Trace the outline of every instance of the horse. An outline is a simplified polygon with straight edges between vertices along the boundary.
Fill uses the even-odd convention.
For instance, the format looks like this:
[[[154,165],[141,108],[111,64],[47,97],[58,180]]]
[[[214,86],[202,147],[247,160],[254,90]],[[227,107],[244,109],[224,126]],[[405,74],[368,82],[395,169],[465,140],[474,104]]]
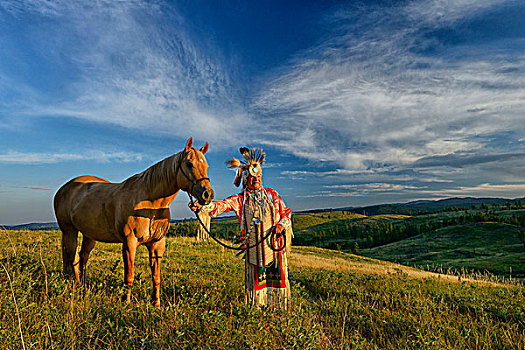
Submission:
[[[184,150],[157,163],[140,173],[132,176],[120,183],[112,183],[102,178],[89,175],[79,176],[64,184],[57,192],[54,198],[54,212],[63,237],[61,243],[64,274],[73,274],[78,283],[84,282],[87,262],[96,241],[122,244],[122,255],[124,263],[124,284],[126,291],[122,297],[123,301],[131,302],[131,288],[134,278],[134,261],[137,247],[141,244],[145,244],[149,252],[149,262],[152,275],[153,288],[151,301],[153,305],[160,307],[160,261],[165,250],[166,234],[169,228],[170,220],[169,207],[181,189],[196,198],[200,204],[209,204],[215,196],[207,174],[209,167],[204,155],[208,151],[209,142],[199,149],[193,148],[193,138],[189,137]],[[77,245],[78,231],[83,236],[80,254],[77,254]]]

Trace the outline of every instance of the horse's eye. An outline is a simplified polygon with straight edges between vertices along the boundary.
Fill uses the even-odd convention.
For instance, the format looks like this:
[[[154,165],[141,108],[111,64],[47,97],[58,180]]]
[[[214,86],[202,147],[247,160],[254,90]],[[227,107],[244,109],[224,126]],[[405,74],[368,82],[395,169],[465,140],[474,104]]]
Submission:
[[[193,167],[193,163],[192,163],[188,161],[189,162],[186,162],[187,167],[190,169],[194,168]]]

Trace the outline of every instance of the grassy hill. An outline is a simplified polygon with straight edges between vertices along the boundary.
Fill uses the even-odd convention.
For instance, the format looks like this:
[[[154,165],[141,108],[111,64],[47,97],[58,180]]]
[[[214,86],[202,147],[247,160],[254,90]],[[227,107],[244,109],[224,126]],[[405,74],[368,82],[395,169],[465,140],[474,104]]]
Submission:
[[[519,227],[512,225],[497,223],[476,223],[478,224],[457,225],[436,230],[383,246],[361,250],[361,254],[379,259],[397,262],[404,264],[421,266],[430,265],[446,268],[486,270],[494,274],[525,278],[525,246],[518,238]]]
[[[362,216],[346,219],[328,221],[296,230],[294,244],[316,246],[339,250],[357,252],[363,255],[410,265],[473,269],[507,277],[525,278],[524,244],[518,233],[525,231],[525,210],[491,210],[469,209],[414,216],[394,215],[377,215],[366,217]]]
[[[345,208],[340,208],[335,210],[352,211],[358,213],[366,213],[366,215],[396,214],[411,215],[418,215],[432,213],[454,208],[460,208],[464,209],[486,205],[497,207],[516,206],[522,206],[525,202],[525,198],[508,199],[504,198],[483,198],[463,197],[461,198],[456,197],[439,200],[422,200],[403,203],[382,204],[363,207]]]
[[[264,349],[268,348],[289,349],[474,349],[525,349],[525,298],[523,285],[500,284],[439,275],[391,263],[340,252],[311,247],[295,247],[290,256],[290,277],[292,296],[289,311],[278,313],[246,307],[243,300],[243,263],[215,244],[198,244],[191,238],[169,238],[163,261],[162,309],[152,308],[148,303],[151,283],[146,248],[140,247],[137,253],[133,303],[129,305],[121,303],[123,265],[119,245],[98,243],[91,256],[86,284],[80,287],[70,280],[64,280],[61,272],[60,237],[57,231],[0,231],[0,344],[7,349],[33,348],[134,349]]]
[[[366,216],[347,211],[323,211],[321,212],[304,212],[294,213],[292,217],[293,219],[293,227],[296,232],[319,225],[328,224],[335,221],[346,220],[353,220],[363,218]]]

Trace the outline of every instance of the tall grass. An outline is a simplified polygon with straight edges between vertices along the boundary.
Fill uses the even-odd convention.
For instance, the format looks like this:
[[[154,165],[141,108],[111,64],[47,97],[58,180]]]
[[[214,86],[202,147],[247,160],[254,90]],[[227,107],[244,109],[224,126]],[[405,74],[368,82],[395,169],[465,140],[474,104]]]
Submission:
[[[291,255],[290,278],[293,296],[288,311],[258,310],[245,306],[243,298],[242,262],[213,244],[196,244],[191,238],[170,238],[162,267],[162,307],[157,309],[148,305],[151,285],[146,249],[138,249],[132,304],[121,304],[123,266],[119,245],[97,244],[91,256],[86,284],[81,286],[62,276],[58,233],[54,231],[44,232],[0,231],[0,348],[15,349],[121,349],[231,349],[347,349],[525,349],[525,307],[524,288],[519,285],[449,281],[432,277],[431,273],[422,273],[421,277],[414,277],[395,265],[355,257],[348,254],[298,247]],[[370,264],[369,273],[351,266],[356,258],[360,264]],[[394,272],[385,274],[378,270],[386,265]],[[339,268],[346,261],[349,267]]]

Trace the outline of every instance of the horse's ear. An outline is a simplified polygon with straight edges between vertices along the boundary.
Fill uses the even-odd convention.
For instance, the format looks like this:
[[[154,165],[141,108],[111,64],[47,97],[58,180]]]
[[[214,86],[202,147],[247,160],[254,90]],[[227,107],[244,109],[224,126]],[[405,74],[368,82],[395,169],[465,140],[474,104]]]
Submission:
[[[190,137],[187,142],[186,144],[185,151],[189,151],[192,148],[193,144],[193,139],[194,138]]]
[[[203,146],[202,147],[200,150],[202,153],[203,154],[204,154],[208,151],[209,147],[209,142],[205,142],[207,143]]]

